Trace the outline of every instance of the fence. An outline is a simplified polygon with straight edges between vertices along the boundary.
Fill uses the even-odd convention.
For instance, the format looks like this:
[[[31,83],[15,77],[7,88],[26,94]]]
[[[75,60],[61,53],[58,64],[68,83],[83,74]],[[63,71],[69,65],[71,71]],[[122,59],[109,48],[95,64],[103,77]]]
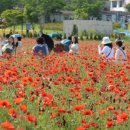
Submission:
[[[75,24],[78,28],[78,32],[80,33],[85,30],[88,31],[93,30],[97,32],[98,33],[104,34],[106,35],[110,35],[113,31],[112,22],[110,21],[105,21],[89,20],[66,20],[64,21],[64,25],[63,29],[67,36],[68,36],[72,33],[73,27]]]

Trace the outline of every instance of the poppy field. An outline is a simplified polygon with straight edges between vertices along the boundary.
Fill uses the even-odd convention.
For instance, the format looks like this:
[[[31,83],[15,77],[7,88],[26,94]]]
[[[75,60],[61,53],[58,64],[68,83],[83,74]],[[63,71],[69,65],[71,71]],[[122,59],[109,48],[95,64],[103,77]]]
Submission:
[[[130,68],[130,64],[118,65],[111,62],[107,63],[101,59],[97,51],[97,46],[99,42],[93,41],[80,42],[80,55],[75,55],[64,53],[59,53],[57,54],[52,52],[49,56],[45,57],[34,56],[32,53],[32,48],[35,42],[35,39],[23,39],[24,47],[24,51],[10,58],[1,58],[0,61],[0,130],[108,130],[129,130],[130,128]],[[128,60],[130,55],[130,45],[126,44],[127,48]]]

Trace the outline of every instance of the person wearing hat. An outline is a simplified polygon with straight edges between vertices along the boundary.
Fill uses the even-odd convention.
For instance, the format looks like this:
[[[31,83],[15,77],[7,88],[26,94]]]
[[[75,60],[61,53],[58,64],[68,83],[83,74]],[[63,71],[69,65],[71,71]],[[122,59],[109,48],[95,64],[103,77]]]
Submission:
[[[99,55],[101,55],[105,57],[107,59],[113,59],[114,57],[114,51],[112,43],[109,37],[103,37],[102,41],[100,45],[98,45],[98,49]]]
[[[115,41],[116,45],[116,49],[115,58],[115,62],[119,64],[122,64],[127,62],[127,54],[125,50],[125,46],[123,41],[121,40],[117,40]]]

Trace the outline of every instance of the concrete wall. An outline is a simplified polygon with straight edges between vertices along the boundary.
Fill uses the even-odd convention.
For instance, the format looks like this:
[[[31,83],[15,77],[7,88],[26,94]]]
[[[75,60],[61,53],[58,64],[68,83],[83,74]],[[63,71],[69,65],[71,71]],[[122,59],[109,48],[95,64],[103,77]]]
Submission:
[[[99,33],[105,34],[107,35],[111,34],[113,30],[112,26],[112,22],[110,21],[105,21],[89,20],[65,20],[64,23],[64,25],[63,29],[67,36],[68,36],[72,33],[73,27],[73,25],[77,25],[79,33],[85,30],[88,31],[93,30]]]

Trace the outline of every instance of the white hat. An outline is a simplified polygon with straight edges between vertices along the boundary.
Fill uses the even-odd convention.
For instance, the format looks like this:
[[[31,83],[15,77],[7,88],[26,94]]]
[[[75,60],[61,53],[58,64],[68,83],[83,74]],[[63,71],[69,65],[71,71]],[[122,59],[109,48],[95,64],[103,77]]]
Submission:
[[[110,41],[109,37],[103,37],[102,42],[100,43],[105,44],[110,44],[111,43],[111,39]]]

